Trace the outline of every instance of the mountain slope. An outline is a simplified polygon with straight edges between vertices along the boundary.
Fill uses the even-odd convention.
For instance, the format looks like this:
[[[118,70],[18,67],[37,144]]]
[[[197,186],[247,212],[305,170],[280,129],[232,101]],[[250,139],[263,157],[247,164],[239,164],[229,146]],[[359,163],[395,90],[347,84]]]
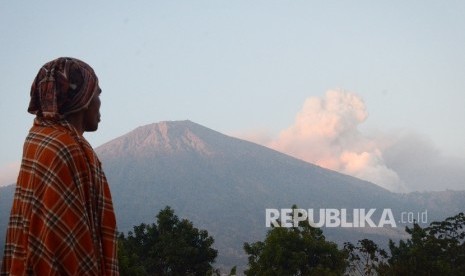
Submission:
[[[364,207],[375,206],[386,200],[390,201],[396,199],[395,195],[373,184],[327,170],[252,143],[229,137],[188,121],[182,122],[166,122],[141,127],[98,148],[97,151],[102,160],[113,190],[119,191],[114,196],[116,203],[120,202],[128,208],[128,203],[146,206],[152,204],[161,208],[163,204],[179,204],[181,209],[196,209],[189,212],[194,215],[210,213],[225,216],[228,210],[235,213],[238,208],[254,207],[241,215],[247,214],[251,211],[259,212],[262,217],[265,208],[289,208],[293,203],[332,208]],[[146,199],[138,202],[131,202],[136,198]],[[122,220],[122,229],[127,227]]]
[[[215,239],[215,246],[219,249],[220,255],[218,261],[227,266],[245,263],[246,259],[242,249],[242,243],[262,239],[266,232],[265,223],[265,208],[289,208],[294,204],[305,209],[333,208],[337,209],[374,208],[389,208],[419,212],[421,209],[418,204],[412,204],[400,196],[373,184],[310,164],[256,144],[227,136],[189,121],[177,121],[154,124],[141,127],[98,148],[97,152],[101,158],[111,185],[120,228],[121,232],[130,230],[134,224],[154,221],[155,214],[166,205],[173,207],[178,214],[193,221],[195,225],[207,229]],[[338,242],[366,237],[376,238],[380,236],[398,237],[403,231],[402,227],[397,229],[368,229],[362,232],[358,229],[327,229],[325,233]]]
[[[301,208],[310,209],[330,208],[351,210],[376,208],[378,212],[384,208],[391,208],[397,221],[401,212],[406,211],[415,214],[427,210],[429,223],[432,219],[454,215],[465,208],[465,192],[419,193],[403,195],[392,193],[371,183],[316,166],[256,144],[227,136],[189,121],[176,121],[152,124],[140,127],[97,148],[98,153],[110,184],[119,228],[123,232],[130,231],[135,224],[154,222],[158,211],[168,205],[172,207],[178,216],[192,221],[196,227],[206,229],[215,239],[214,247],[220,251],[216,266],[228,267],[245,265],[247,260],[242,248],[243,243],[261,240],[268,229],[265,225],[265,208],[279,209],[289,208],[294,204]],[[324,232],[328,239],[339,243],[366,238],[386,242],[388,238],[400,238],[404,228],[399,224],[397,228],[325,228]],[[12,188],[0,188],[0,204],[11,206]],[[0,236],[7,225],[6,215],[0,215]]]

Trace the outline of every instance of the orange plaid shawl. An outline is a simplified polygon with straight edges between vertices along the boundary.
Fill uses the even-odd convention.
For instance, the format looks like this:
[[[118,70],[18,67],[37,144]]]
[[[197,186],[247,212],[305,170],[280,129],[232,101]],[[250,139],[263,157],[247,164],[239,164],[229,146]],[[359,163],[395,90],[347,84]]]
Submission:
[[[96,154],[86,140],[70,125],[63,121],[56,123],[37,118],[25,141],[22,163],[9,223],[2,267],[1,275],[118,275],[118,267],[116,251],[116,224],[109,187]]]

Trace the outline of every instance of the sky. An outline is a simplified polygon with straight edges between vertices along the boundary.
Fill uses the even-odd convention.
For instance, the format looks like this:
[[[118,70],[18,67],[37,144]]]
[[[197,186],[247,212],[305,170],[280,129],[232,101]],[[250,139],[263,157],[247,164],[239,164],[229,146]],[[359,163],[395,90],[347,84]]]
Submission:
[[[76,57],[89,63],[97,73],[102,91],[102,121],[97,132],[84,135],[96,147],[145,124],[169,120],[190,120],[223,133],[255,142],[327,168],[368,180],[395,192],[455,189],[465,190],[465,76],[465,1],[344,1],[274,0],[260,1],[233,0],[165,1],[81,1],[77,2],[49,1],[39,3],[22,1],[0,1],[0,123],[2,128],[0,142],[0,185],[14,183],[21,156],[22,144],[34,117],[27,112],[31,82],[43,64],[60,56]]]

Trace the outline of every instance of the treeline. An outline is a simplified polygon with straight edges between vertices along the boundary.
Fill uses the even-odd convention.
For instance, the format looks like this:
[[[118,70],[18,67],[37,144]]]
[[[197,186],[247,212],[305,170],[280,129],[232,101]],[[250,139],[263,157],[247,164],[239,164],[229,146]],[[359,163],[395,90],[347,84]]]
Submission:
[[[397,244],[390,239],[388,253],[371,240],[363,239],[354,244],[347,242],[341,250],[334,242],[327,241],[321,229],[311,227],[307,221],[300,221],[298,227],[275,227],[269,230],[264,241],[244,244],[244,249],[248,256],[248,266],[244,273],[248,275],[391,275],[465,275],[465,213],[458,214],[441,222],[434,222],[424,229],[415,223],[405,229],[410,238]],[[150,225],[144,224],[134,227],[134,231],[119,236],[119,262],[121,275],[220,275],[220,271],[212,266],[219,252],[212,248],[214,240],[207,231],[195,228],[191,222],[185,219],[180,220],[169,206],[157,214],[157,222]],[[236,275],[236,267],[229,271],[229,275]]]

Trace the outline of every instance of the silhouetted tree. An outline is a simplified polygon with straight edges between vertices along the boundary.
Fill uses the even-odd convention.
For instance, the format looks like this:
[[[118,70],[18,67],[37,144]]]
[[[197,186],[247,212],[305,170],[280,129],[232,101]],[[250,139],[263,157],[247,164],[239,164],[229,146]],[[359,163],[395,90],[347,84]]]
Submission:
[[[344,273],[347,264],[345,260],[346,256],[345,252],[338,249],[336,244],[332,242],[326,241],[321,229],[311,227],[307,221],[300,221],[298,227],[292,227],[288,228],[280,227],[276,227],[268,231],[265,241],[259,241],[251,244],[247,243],[244,244],[244,250],[249,255],[248,260],[248,269],[244,272],[247,275],[340,275]],[[294,205],[293,209],[297,208]]]
[[[465,217],[463,213],[448,218],[441,222],[432,222],[428,228],[422,228],[415,222],[412,228],[406,227],[406,232],[412,236],[406,241],[400,241],[398,246],[390,239],[389,246],[391,254],[387,264],[381,265],[378,271],[380,275],[465,275]]]
[[[164,209],[156,216],[158,222],[152,225],[142,224],[138,226],[134,226],[134,231],[128,233],[127,238],[121,233],[119,237],[119,252],[120,271],[121,275],[205,275],[217,273],[211,266],[217,256],[217,250],[210,248],[215,240],[208,235],[208,231],[195,228],[191,222],[185,219],[180,220],[169,206]]]
[[[348,256],[349,266],[347,271],[349,275],[377,275],[377,271],[380,265],[383,265],[387,262],[388,256],[385,250],[379,248],[377,244],[371,240],[368,239],[358,240],[357,246],[347,241],[344,245],[345,250],[348,252]]]

